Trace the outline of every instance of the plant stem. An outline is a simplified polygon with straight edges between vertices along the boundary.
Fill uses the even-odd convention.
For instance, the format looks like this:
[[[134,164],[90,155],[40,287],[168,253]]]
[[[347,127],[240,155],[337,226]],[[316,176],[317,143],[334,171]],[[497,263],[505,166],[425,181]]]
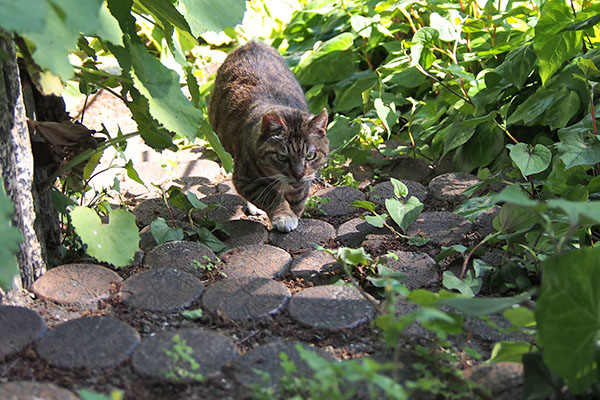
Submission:
[[[497,236],[501,232],[496,232],[487,236],[476,245],[473,248],[468,254],[465,258],[462,267],[461,272],[459,278],[460,280],[464,279],[465,274],[468,266],[468,264],[475,251],[484,244],[491,239]]]

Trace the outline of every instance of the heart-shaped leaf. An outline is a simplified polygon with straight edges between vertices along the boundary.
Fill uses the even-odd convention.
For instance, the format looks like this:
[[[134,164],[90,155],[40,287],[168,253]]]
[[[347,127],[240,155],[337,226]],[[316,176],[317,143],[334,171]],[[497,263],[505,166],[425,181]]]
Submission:
[[[407,202],[403,204],[402,202],[396,199],[386,199],[385,205],[390,215],[390,216],[399,227],[404,234],[407,229],[418,217],[423,208],[423,204],[415,197],[411,196]]]
[[[118,268],[129,264],[138,248],[140,238],[138,229],[135,223],[135,216],[131,213],[125,210],[119,209],[111,211],[109,215],[109,224],[103,224],[97,214],[91,209],[87,207],[76,207],[70,214],[75,231],[85,245],[87,245],[86,253],[100,261],[108,262]]]
[[[552,157],[551,151],[542,144],[537,144],[531,149],[526,143],[519,143],[511,147],[510,156],[521,172],[524,177],[541,172],[547,169],[550,164]]]

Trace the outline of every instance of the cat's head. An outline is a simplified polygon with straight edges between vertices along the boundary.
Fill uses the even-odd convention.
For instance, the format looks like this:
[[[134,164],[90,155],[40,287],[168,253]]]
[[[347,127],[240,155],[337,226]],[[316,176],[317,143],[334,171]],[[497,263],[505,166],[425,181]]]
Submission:
[[[260,124],[261,133],[257,147],[258,162],[265,175],[272,176],[278,175],[281,179],[285,179],[285,183],[295,186],[302,185],[313,181],[319,169],[325,165],[329,149],[329,142],[326,135],[328,116],[326,109],[315,115],[294,109],[276,109],[263,114]]]

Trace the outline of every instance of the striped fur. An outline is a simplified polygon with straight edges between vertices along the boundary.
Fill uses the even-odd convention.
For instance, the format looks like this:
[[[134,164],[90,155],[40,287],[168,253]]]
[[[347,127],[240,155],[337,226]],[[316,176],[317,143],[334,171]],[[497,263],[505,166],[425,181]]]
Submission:
[[[317,116],[309,114],[301,87],[278,52],[269,46],[256,42],[251,42],[233,51],[219,68],[209,106],[209,118],[212,126],[227,151],[232,154],[235,162],[233,180],[236,190],[247,200],[267,213],[274,228],[287,233],[295,228],[302,213],[312,182],[317,178],[319,169],[325,165],[330,144],[326,136],[327,112],[324,108]]]

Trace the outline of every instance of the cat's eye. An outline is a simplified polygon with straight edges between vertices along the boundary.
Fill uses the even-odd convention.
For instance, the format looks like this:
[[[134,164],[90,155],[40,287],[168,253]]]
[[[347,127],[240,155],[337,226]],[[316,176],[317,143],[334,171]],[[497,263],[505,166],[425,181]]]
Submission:
[[[316,157],[316,153],[317,152],[313,151],[306,154],[305,159],[308,161],[313,161]]]
[[[276,157],[279,162],[285,162],[289,159],[288,158],[287,154],[283,153],[278,153]]]

